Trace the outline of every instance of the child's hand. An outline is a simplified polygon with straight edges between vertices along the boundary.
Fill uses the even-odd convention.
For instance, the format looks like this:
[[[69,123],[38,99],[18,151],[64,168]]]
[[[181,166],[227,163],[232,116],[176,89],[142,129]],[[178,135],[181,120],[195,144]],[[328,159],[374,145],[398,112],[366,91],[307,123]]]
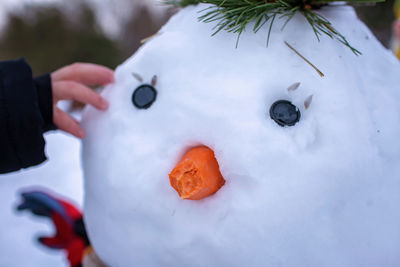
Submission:
[[[53,122],[58,128],[71,134],[79,138],[84,138],[85,133],[78,122],[56,106],[57,102],[61,100],[75,100],[82,103],[91,105],[101,110],[106,110],[108,107],[108,102],[98,94],[87,86],[100,85],[105,85],[114,81],[114,72],[106,67],[98,65],[85,63],[74,63],[74,64],[64,67],[56,71],[51,74],[53,98]]]

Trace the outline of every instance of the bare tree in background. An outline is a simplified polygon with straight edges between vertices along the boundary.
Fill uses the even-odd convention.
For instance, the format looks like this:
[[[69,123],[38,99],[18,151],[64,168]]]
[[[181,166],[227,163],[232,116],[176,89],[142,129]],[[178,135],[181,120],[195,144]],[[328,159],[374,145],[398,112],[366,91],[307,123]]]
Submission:
[[[394,4],[394,0],[386,0],[385,2],[379,3],[373,6],[364,6],[356,7],[357,14],[363,22],[364,21],[382,43],[384,45],[389,48],[392,32],[392,24],[395,18],[393,8]]]
[[[78,61],[86,61],[106,65],[114,68],[120,61],[120,55],[117,44],[105,35],[96,23],[94,14],[89,5],[82,4],[74,15],[72,19],[57,6],[37,6],[29,5],[22,9],[13,13],[9,14],[8,22],[0,41],[0,60],[12,59],[24,56],[29,62],[33,68],[35,74],[50,72],[62,66]]]
[[[92,0],[71,0],[54,4],[28,5],[9,14],[7,25],[0,39],[0,60],[10,59],[24,56],[29,60],[36,74],[47,72],[76,61],[86,61],[105,65],[113,68],[135,52],[141,46],[141,40],[155,33],[165,22],[172,13],[166,10],[154,12],[152,8],[142,0],[105,0],[100,2]],[[384,44],[388,47],[391,34],[391,25],[394,19],[393,10],[393,0],[388,0],[384,3],[380,3],[372,7],[356,7],[358,14],[367,24]],[[109,7],[111,16],[116,18],[119,26],[117,35],[111,37],[98,25],[104,25],[108,20],[101,16]]]
[[[139,5],[135,7],[136,11],[136,15],[129,18],[123,27],[124,31],[122,33],[123,37],[121,40],[123,46],[124,56],[128,57],[132,54],[142,45],[141,41],[146,38],[156,33],[160,28],[168,19],[172,15],[168,11],[163,14],[155,15],[151,11],[147,5]]]
[[[120,34],[115,37],[108,36],[101,27],[99,21],[103,18],[94,12],[94,7],[89,2],[72,0],[62,4],[36,5],[27,5],[9,14],[7,24],[0,39],[0,60],[12,59],[23,56],[27,58],[36,74],[52,71],[62,66],[78,61],[92,62],[114,68],[137,50],[142,39],[154,34],[167,19],[168,15],[158,12],[152,12],[148,5],[134,3],[130,0],[121,0],[120,5],[124,2],[130,3],[131,7],[127,4],[122,6],[130,11],[125,19],[120,21]]]

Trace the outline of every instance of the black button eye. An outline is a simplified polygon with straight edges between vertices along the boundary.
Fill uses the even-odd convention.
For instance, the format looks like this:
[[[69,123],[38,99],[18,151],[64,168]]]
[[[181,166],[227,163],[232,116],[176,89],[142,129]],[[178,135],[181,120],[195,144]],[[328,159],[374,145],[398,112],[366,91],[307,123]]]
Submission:
[[[139,109],[146,109],[150,107],[155,101],[157,96],[157,92],[155,88],[154,87],[150,85],[145,84],[140,86],[139,86],[134,92],[132,96],[132,101],[133,105]]]
[[[299,121],[301,116],[300,112],[297,107],[290,102],[286,100],[279,100],[272,104],[272,105],[269,112],[270,112],[270,117],[279,125],[283,127],[284,126],[293,126]]]

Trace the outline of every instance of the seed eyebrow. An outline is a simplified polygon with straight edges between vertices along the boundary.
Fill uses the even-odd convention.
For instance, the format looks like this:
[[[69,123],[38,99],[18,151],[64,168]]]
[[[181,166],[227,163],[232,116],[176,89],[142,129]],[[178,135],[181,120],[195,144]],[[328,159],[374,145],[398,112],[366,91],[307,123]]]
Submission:
[[[137,73],[133,72],[132,71],[132,76],[138,80],[138,81],[142,83],[143,81],[143,79],[141,75]]]
[[[310,95],[304,102],[304,106],[306,110],[310,107],[311,104],[313,99],[313,95]]]
[[[151,84],[154,88],[156,86],[158,78],[157,75],[154,75],[151,82]]]
[[[297,82],[293,84],[287,88],[287,91],[291,92],[289,91],[294,91],[298,89],[301,84],[300,82]]]

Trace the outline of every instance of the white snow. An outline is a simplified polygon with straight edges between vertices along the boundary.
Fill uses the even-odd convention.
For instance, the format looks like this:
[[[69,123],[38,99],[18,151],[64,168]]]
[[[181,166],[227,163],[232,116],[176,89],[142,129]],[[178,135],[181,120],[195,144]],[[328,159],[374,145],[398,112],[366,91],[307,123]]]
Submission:
[[[64,266],[69,266],[63,252],[47,249],[39,245],[35,238],[42,235],[47,236],[53,235],[54,231],[53,227],[49,219],[44,219],[33,216],[28,212],[16,212],[15,209],[21,199],[18,194],[22,191],[32,189],[48,189],[69,199],[75,201],[76,205],[81,205],[83,196],[82,175],[80,167],[80,159],[79,155],[80,141],[70,136],[60,133],[46,135],[46,146],[47,154],[50,160],[42,165],[23,171],[6,175],[0,175],[0,212],[1,216],[0,223],[0,267],[21,266],[43,267]]]
[[[240,38],[239,48],[235,49],[236,36],[223,31],[211,38],[213,24],[198,23],[199,11],[207,6],[185,8],[170,20],[160,33],[117,69],[115,84],[107,87],[103,94],[111,103],[110,109],[104,113],[88,108],[83,116],[88,137],[84,140],[83,152],[85,179],[85,215],[90,237],[99,256],[110,266],[345,266],[400,266],[400,260],[400,105],[400,65],[391,53],[383,47],[358,19],[351,7],[326,7],[321,11],[363,56],[356,57],[347,47],[325,36],[318,43],[310,27],[300,15],[293,18],[284,31],[280,31],[283,21],[277,21],[272,31],[270,43],[266,49],[268,25],[256,35],[249,30]],[[200,201],[182,200],[170,185],[168,175],[187,149],[201,144],[213,148],[226,184],[216,194]],[[148,110],[138,110],[132,105],[131,96],[140,83],[132,76],[132,72],[140,74],[148,84],[154,75],[158,75],[158,99]],[[296,126],[282,128],[269,118],[268,111],[272,103],[285,98],[295,103],[303,115]],[[322,77],[285,45],[284,41],[288,42],[320,69],[326,76]],[[314,99],[309,109],[305,110],[303,103],[312,94]],[[301,85],[295,92],[288,92],[286,88],[299,81]]]

